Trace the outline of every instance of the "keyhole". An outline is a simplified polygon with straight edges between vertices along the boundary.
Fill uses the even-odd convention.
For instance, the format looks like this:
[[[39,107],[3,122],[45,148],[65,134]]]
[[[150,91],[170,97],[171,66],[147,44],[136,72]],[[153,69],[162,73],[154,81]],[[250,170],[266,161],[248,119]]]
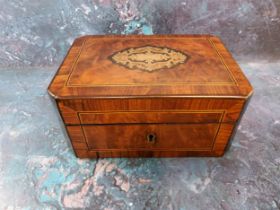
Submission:
[[[151,133],[147,135],[147,141],[150,143],[155,143],[156,138],[156,134],[152,133]]]

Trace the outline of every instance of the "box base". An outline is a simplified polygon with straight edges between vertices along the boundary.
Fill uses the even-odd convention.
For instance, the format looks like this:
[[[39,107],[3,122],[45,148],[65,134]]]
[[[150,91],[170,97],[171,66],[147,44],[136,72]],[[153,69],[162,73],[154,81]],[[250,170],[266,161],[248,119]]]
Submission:
[[[123,150],[119,151],[96,151],[80,150],[76,150],[75,153],[78,158],[140,158],[138,157],[145,158],[164,158],[185,157],[219,157],[223,156],[225,151],[127,151]]]

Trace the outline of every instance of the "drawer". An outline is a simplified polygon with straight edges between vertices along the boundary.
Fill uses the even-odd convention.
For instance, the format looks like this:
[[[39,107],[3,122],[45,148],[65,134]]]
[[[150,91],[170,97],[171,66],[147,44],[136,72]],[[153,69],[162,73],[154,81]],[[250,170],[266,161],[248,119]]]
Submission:
[[[97,125],[93,126],[89,125],[80,126],[86,141],[89,150],[134,150],[193,150],[211,150],[213,146],[219,127],[219,124],[212,123],[214,124],[154,124],[120,125]]]
[[[185,111],[179,110],[175,111],[169,110],[171,111],[130,111],[108,112],[82,112],[78,113],[81,124],[112,124],[135,123],[199,123],[203,122],[212,123],[217,123],[221,121],[223,115],[223,111]]]

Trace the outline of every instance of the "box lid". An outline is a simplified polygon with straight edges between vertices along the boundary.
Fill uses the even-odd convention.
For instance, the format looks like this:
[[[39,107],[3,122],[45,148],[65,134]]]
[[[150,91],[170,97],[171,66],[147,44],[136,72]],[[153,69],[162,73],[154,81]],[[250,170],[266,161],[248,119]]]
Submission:
[[[100,35],[98,36],[84,36],[75,40],[73,44],[51,83],[49,87],[49,92],[53,97],[62,99],[71,98],[117,98],[140,97],[215,97],[238,98],[247,98],[252,92],[252,87],[229,52],[218,37],[207,35],[151,35],[147,36],[143,35]]]

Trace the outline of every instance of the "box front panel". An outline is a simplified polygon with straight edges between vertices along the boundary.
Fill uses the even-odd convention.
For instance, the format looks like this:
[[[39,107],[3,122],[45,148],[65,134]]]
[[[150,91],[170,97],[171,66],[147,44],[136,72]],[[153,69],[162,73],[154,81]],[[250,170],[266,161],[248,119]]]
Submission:
[[[75,152],[78,157],[162,157],[193,156],[219,156],[223,154],[236,122],[239,117],[245,101],[237,99],[206,99],[155,98],[151,99],[91,99],[58,101],[58,105],[65,124]],[[149,142],[148,137],[151,133],[152,142]]]

